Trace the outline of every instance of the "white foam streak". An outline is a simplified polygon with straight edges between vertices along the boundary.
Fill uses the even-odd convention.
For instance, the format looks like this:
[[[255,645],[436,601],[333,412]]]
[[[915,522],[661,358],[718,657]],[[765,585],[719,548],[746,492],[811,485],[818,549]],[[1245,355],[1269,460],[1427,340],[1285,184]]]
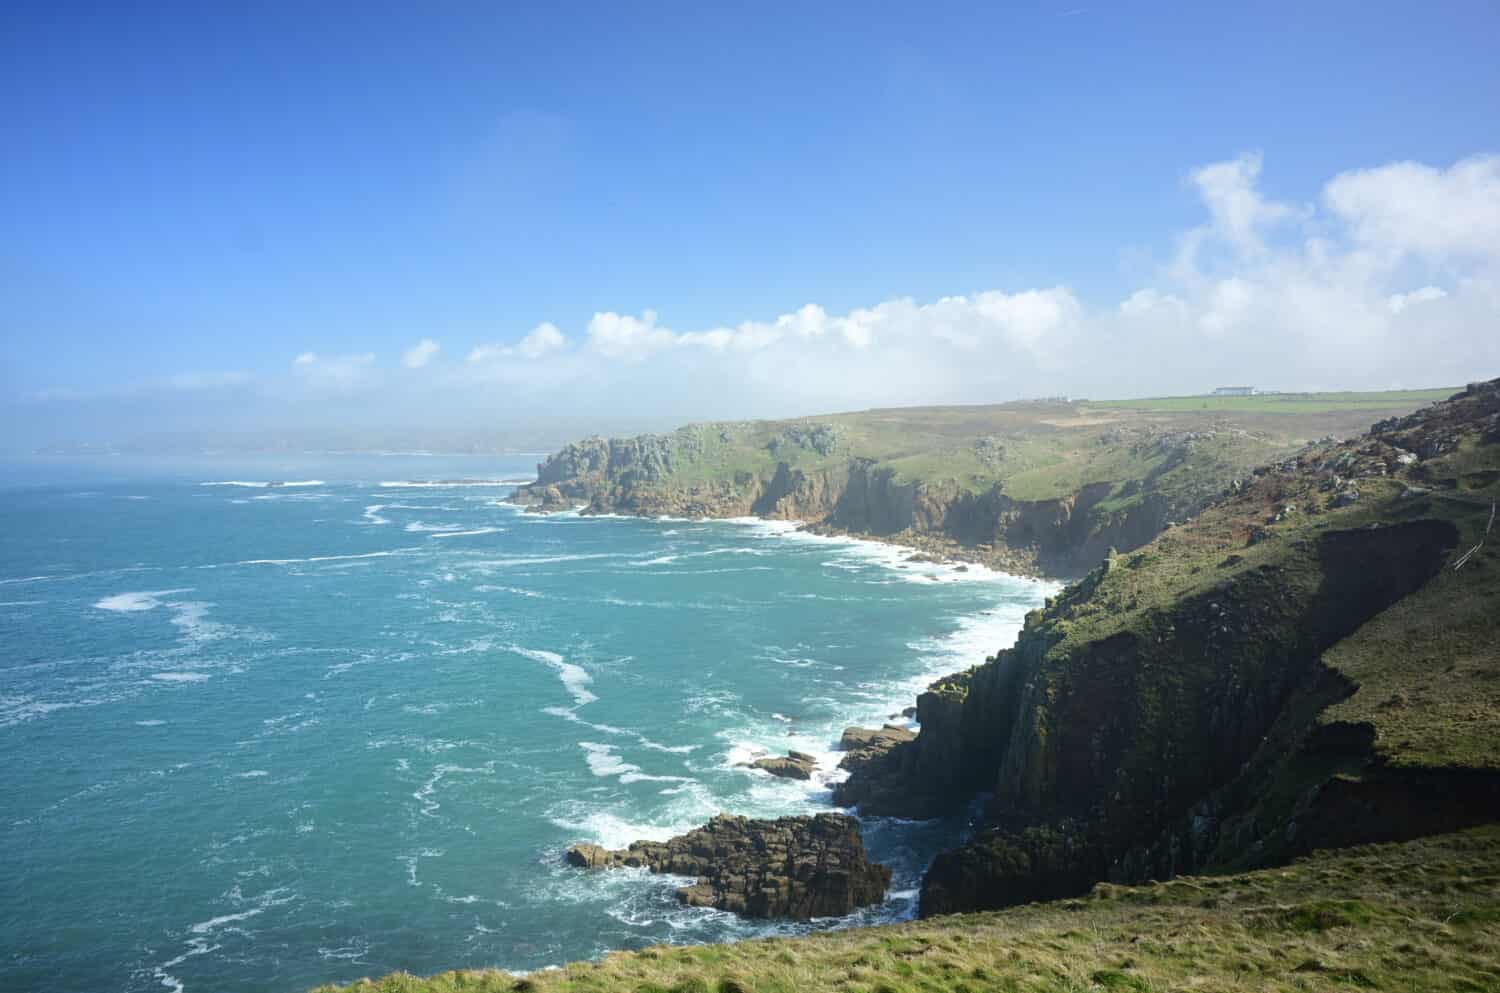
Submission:
[[[365,553],[317,556],[297,558],[244,560],[199,566],[199,568],[209,569],[256,565],[285,565],[380,558],[422,550],[416,546],[411,547]]]
[[[186,940],[187,950],[154,968],[153,973],[163,987],[176,993],[184,993],[184,984],[167,970],[174,968],[188,959],[218,950],[222,945],[210,944],[209,936],[231,924],[235,924],[257,917],[268,909],[290,902],[295,896],[279,886],[262,894],[255,900],[255,905],[244,911],[219,916],[191,925],[187,931],[192,936]],[[238,886],[229,895],[240,901]],[[229,929],[238,932],[238,927]]]
[[[587,764],[592,774],[597,777],[606,778],[632,773],[640,772],[640,767],[626,762],[614,753],[615,746],[588,742],[578,742],[579,746],[585,751]]]
[[[665,824],[646,822],[630,822],[612,813],[599,811],[574,820],[563,817],[549,818],[553,824],[565,830],[576,832],[580,840],[587,840],[611,849],[625,848],[635,840],[665,841],[701,826],[703,819],[695,813],[691,818]]]
[[[560,680],[579,706],[583,706],[595,701],[599,698],[585,687],[592,682],[592,676],[580,666],[565,661],[563,657],[553,652],[514,645],[508,645],[505,649],[513,653],[548,665],[558,672]]]
[[[383,488],[412,488],[423,489],[427,488],[440,489],[451,488],[512,486],[531,482],[531,479],[521,480],[500,479],[498,480],[443,480],[427,481],[417,480],[395,481],[380,481],[379,486]]]
[[[455,524],[428,524],[420,520],[407,523],[402,530],[412,533],[431,533],[456,532],[463,529],[463,525]]]
[[[191,592],[193,588],[176,588],[163,590],[127,592],[103,598],[93,604],[96,608],[109,611],[123,613],[146,611],[159,607],[162,602],[159,598],[179,593]]]
[[[588,721],[578,716],[574,710],[561,707],[546,707],[542,712],[589,728],[604,734],[634,738],[642,747],[655,751],[672,754],[690,754],[698,749],[699,745],[668,746],[654,741],[639,732]]]
[[[620,558],[626,557],[625,553],[580,553],[572,554],[521,556],[482,559],[464,563],[464,567],[481,571],[488,568],[502,568],[514,566],[532,566],[565,562]]]

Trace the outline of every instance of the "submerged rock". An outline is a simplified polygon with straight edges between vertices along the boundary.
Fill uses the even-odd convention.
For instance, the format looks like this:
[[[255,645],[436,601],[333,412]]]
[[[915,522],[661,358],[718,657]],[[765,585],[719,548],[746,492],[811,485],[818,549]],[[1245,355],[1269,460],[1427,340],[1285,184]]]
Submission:
[[[688,905],[713,907],[751,917],[804,919],[843,915],[883,899],[892,874],[889,869],[867,859],[857,821],[845,815],[831,813],[763,821],[721,814],[701,828],[665,842],[637,841],[622,851],[585,843],[570,848],[565,856],[570,865],[591,869],[624,867],[647,868],[652,872],[696,877],[696,883],[677,890],[678,899]]]

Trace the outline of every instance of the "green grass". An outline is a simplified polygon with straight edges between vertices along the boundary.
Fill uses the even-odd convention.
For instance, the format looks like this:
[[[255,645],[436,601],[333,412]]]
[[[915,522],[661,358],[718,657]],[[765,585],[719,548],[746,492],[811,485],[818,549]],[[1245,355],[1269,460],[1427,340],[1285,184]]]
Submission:
[[[1241,397],[1185,396],[1106,401],[1089,401],[1088,406],[1093,408],[1122,409],[1163,412],[1180,412],[1302,414],[1314,414],[1356,410],[1411,409],[1447,398],[1457,391],[1458,387],[1419,390],[1366,392],[1287,393]]]
[[[1164,460],[1151,444],[1162,437],[1193,432],[1203,436],[1193,443],[1194,457],[1165,482],[1186,490],[1206,478],[1221,486],[1225,472],[1237,472],[1286,454],[1313,437],[1355,435],[1381,416],[1407,413],[1448,390],[1401,393],[1317,394],[1325,400],[1272,403],[1277,398],[1255,398],[1205,409],[1176,400],[1146,400],[1115,403],[1012,404],[872,410],[782,421],[693,424],[670,436],[677,457],[665,485],[677,489],[730,486],[738,474],[770,478],[779,462],[806,471],[843,465],[850,458],[866,459],[894,472],[896,481],[981,493],[1000,485],[1011,499],[1029,501],[1065,498],[1088,484],[1106,482],[1118,485],[1147,480]],[[827,454],[787,444],[772,450],[771,443],[785,432],[825,424],[837,431],[837,447]]]
[[[351,993],[438,993],[533,990],[542,993],[953,993],[1083,993],[1091,991],[1258,993],[1265,991],[1320,993],[1358,989],[1476,993],[1500,989],[1500,827],[1394,845],[1370,846],[1319,855],[1283,868],[1234,875],[1179,878],[1169,883],[1130,887],[1100,884],[1087,898],[793,939],[692,947],[658,947],[517,977],[494,971],[450,972],[426,980],[399,974],[340,988]]]
[[[1376,749],[1391,766],[1500,769],[1500,586],[1500,537],[1499,533],[1459,571],[1447,567],[1424,588],[1385,611],[1326,654],[1324,659],[1359,685],[1356,694],[1326,711],[1323,720],[1372,724],[1376,731]],[[1490,503],[1466,495],[1440,498],[1461,528],[1460,549],[1467,549],[1479,541]],[[1500,500],[1500,487],[1492,487],[1487,497]]]
[[[1320,557],[1322,535],[1419,520],[1450,522],[1458,532],[1457,548],[1447,561],[1480,542],[1493,505],[1500,502],[1500,442],[1480,439],[1488,412],[1464,414],[1432,435],[1458,441],[1444,454],[1392,469],[1395,450],[1380,443],[1317,446],[1300,454],[1298,467],[1251,477],[1237,496],[1210,506],[1189,524],[1168,530],[1138,550],[1115,557],[1108,570],[1090,576],[1030,623],[1045,626],[1058,679],[1065,678],[1069,659],[1117,634],[1130,633],[1140,645],[1174,644],[1161,620],[1187,600],[1221,601],[1231,617],[1254,616],[1254,630],[1240,631],[1232,646],[1204,653],[1142,652],[1135,688],[1142,715],[1169,729],[1182,722],[1150,705],[1149,694],[1211,684],[1224,664],[1252,665],[1250,652],[1256,645],[1297,645],[1301,625],[1314,621],[1298,613],[1324,590],[1329,566]],[[1413,769],[1500,770],[1500,582],[1500,532],[1500,526],[1460,571],[1445,566],[1419,589],[1373,616],[1322,653],[1323,662],[1344,675],[1355,689],[1346,699],[1323,699],[1328,708],[1307,721],[1364,725],[1374,730],[1375,753],[1389,766]],[[1366,460],[1365,468],[1338,469],[1346,481],[1336,483],[1326,461],[1352,455]],[[1288,768],[1287,776],[1304,790],[1328,770]],[[1337,506],[1335,498],[1352,473],[1361,497],[1350,506]],[[1223,599],[1236,582],[1252,582],[1249,603]]]

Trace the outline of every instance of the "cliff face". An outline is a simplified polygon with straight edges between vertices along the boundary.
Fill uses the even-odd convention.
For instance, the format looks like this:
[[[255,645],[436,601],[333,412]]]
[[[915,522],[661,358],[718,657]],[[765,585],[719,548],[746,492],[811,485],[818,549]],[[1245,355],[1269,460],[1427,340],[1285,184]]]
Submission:
[[[1130,550],[1147,543],[1171,522],[1187,520],[1207,504],[1242,484],[1254,468],[1293,454],[1311,438],[1356,433],[1385,413],[1411,411],[1417,400],[1361,398],[1359,403],[1293,406],[1266,400],[1263,409],[1228,410],[1180,403],[1096,404],[1061,400],[981,406],[875,410],[809,419],[695,424],[669,434],[610,439],[592,438],[569,445],[540,464],[537,481],[516,491],[512,500],[548,511],[585,507],[584,512],[693,517],[757,516],[801,520],[825,529],[875,536],[940,554],[962,555],[1008,571],[1079,577],[1113,549]]]
[[[1172,529],[1134,555],[1116,555],[1030,618],[1016,645],[969,672],[938,682],[918,700],[921,733],[842,783],[835,798],[866,813],[919,817],[955,810],[976,794],[990,794],[986,827],[971,844],[937,858],[923,883],[923,915],[977,909],[1080,893],[1099,880],[1133,881],[1214,867],[1267,865],[1324,845],[1401,839],[1500,818],[1500,756],[1486,761],[1479,740],[1500,727],[1500,661],[1492,647],[1500,642],[1500,562],[1485,537],[1500,483],[1500,383],[1480,385],[1432,411],[1384,424],[1359,441],[1316,449],[1261,474],[1187,527]],[[1430,658],[1448,656],[1444,676],[1470,687],[1437,700]],[[1357,722],[1328,716],[1361,699],[1374,699]],[[1399,607],[1400,647],[1383,625]],[[1443,567],[1477,543],[1462,572]]]
[[[520,488],[511,500],[548,511],[583,505],[586,513],[617,513],[648,516],[723,517],[747,516],[806,521],[825,528],[897,540],[942,551],[965,550],[975,557],[1012,571],[1064,576],[1080,575],[1112,548],[1130,550],[1150,540],[1174,517],[1188,517],[1204,499],[1232,481],[1227,471],[1214,476],[1187,498],[1147,492],[1117,510],[1105,510],[1099,505],[1118,487],[1107,482],[1081,484],[1076,491],[1055,499],[1019,500],[1006,495],[998,482],[976,493],[950,480],[901,480],[896,470],[862,457],[822,459],[820,465],[805,468],[780,459],[759,468],[707,475],[692,471],[703,450],[692,434],[624,439],[590,439],[567,446],[539,466],[537,482]]]

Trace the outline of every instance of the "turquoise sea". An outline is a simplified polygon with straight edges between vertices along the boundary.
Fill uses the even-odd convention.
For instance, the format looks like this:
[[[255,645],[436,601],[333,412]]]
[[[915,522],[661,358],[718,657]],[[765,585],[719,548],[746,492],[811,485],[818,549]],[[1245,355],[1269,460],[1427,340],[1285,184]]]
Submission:
[[[386,456],[18,465],[0,472],[0,989],[8,991],[295,991],[389,971],[491,966],[521,971],[664,941],[700,942],[846,926],[910,915],[921,867],[962,832],[962,822],[865,821],[867,845],[896,871],[888,902],[853,918],[802,924],[752,922],[675,903],[676,880],[627,871],[587,874],[562,865],[568,844],[670,837],[722,811],[768,817],[827,808],[838,733],[848,723],[884,723],[934,676],[973,665],[1005,645],[1050,587],[981,570],[906,563],[897,548],[791,533],[785,524],[530,515],[499,501],[515,481],[531,477],[535,460]],[[736,766],[758,754],[794,748],[820,755],[824,768],[812,783],[791,783]],[[454,478],[512,481],[452,486]]]

